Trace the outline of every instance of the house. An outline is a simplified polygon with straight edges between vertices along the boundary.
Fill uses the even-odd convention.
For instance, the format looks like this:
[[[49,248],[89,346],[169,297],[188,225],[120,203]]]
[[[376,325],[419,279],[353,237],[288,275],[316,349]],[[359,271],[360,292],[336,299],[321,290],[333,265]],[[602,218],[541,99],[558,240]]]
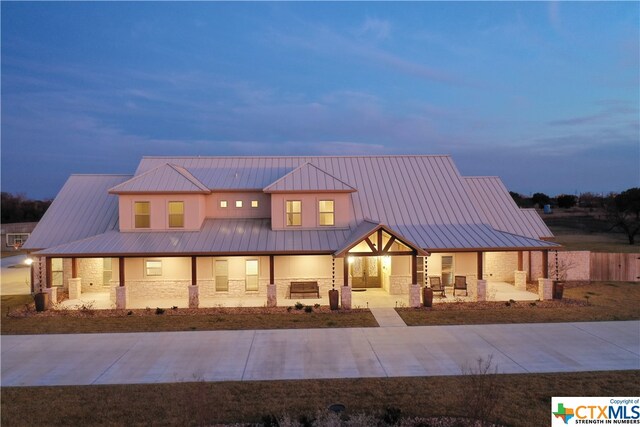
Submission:
[[[55,293],[57,288],[68,288],[71,300],[91,291],[108,294],[117,307],[145,306],[148,301],[158,299],[179,305],[202,306],[232,297],[262,305],[291,304],[291,281],[317,282],[321,300],[331,288],[339,289],[343,307],[351,307],[352,290],[375,290],[386,295],[407,297],[410,305],[420,304],[420,289],[433,275],[450,285],[455,275],[464,275],[477,299],[486,298],[486,280],[512,283],[523,290],[527,281],[548,277],[548,253],[559,246],[547,240],[553,237],[535,210],[519,209],[498,177],[461,177],[450,156],[405,155],[401,156],[217,157],[144,157],[133,175],[71,175],[24,246],[34,256],[33,283]]]

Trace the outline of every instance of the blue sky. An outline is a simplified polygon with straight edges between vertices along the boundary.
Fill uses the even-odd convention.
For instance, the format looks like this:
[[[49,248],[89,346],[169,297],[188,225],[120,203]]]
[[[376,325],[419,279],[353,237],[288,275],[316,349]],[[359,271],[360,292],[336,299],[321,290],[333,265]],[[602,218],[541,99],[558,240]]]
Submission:
[[[620,191],[640,184],[640,42],[640,6],[639,2],[501,3],[472,2],[238,3],[2,2],[2,172],[2,191],[22,192],[32,197],[53,197],[71,173],[132,173],[142,155],[451,154],[463,175],[499,175],[510,190],[526,193],[541,191],[549,194]]]

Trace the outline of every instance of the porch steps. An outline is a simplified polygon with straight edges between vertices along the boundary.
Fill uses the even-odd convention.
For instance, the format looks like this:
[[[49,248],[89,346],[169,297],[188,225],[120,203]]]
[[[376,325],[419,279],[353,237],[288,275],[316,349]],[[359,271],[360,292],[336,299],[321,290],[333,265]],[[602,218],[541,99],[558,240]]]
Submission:
[[[386,307],[382,308],[370,308],[371,313],[373,314],[380,327],[405,327],[407,326],[400,316],[399,316],[394,308]]]

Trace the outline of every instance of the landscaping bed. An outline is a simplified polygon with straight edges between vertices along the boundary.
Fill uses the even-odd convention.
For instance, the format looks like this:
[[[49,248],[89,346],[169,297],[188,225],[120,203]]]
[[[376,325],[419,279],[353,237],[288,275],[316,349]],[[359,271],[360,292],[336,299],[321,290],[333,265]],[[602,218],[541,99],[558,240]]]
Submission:
[[[307,306],[300,304],[296,307],[243,307],[233,308],[221,307],[192,309],[184,308],[156,308],[121,310],[95,310],[89,305],[82,305],[75,308],[36,312],[33,306],[33,299],[29,296],[18,296],[12,297],[2,296],[3,316],[1,327],[2,334],[80,333],[117,332],[140,332],[218,330],[315,328],[354,327],[377,327],[377,322],[368,309],[361,309],[332,311],[326,306]]]
[[[395,309],[408,326],[435,325],[509,323],[532,323],[621,320],[640,320],[640,283],[628,282],[593,282],[588,284],[565,286],[563,300],[536,301],[480,302],[458,302],[434,304],[431,308],[401,308]]]

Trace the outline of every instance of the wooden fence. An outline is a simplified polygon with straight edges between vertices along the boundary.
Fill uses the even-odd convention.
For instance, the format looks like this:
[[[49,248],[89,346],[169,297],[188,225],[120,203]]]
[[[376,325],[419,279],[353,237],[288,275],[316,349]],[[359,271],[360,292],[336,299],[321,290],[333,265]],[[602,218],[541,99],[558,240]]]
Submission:
[[[596,253],[592,252],[590,255],[590,276],[592,281],[640,281],[640,253]]]

